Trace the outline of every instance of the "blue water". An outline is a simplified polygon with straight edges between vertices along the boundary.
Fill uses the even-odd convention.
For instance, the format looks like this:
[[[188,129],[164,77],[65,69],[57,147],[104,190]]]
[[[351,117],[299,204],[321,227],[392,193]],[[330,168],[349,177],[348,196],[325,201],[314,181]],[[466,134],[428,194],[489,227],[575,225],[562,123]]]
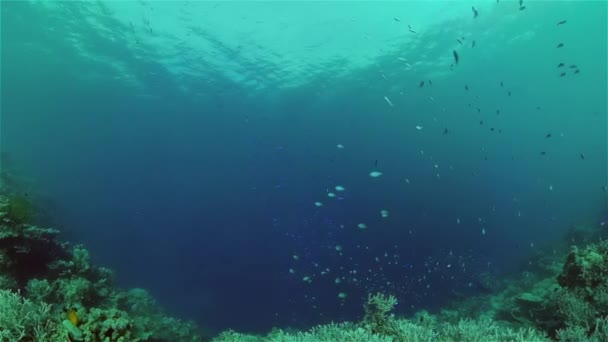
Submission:
[[[557,242],[573,224],[598,224],[606,210],[607,159],[606,2],[529,2],[522,11],[516,1],[474,2],[480,14],[473,19],[470,2],[288,2],[112,2],[82,3],[2,2],[2,137],[3,168],[12,172],[45,214],[43,223],[59,227],[65,239],[87,245],[95,262],[117,270],[119,286],[148,288],[173,314],[196,321],[208,331],[231,329],[261,332],[276,326],[301,328],[324,322],[359,319],[366,293],[379,291],[396,295],[400,314],[441,307],[451,299],[487,291],[479,275],[499,276],[519,269],[521,261],[540,248]],[[459,64],[452,67],[454,49],[459,55]],[[371,171],[383,172],[377,179],[369,176]]]

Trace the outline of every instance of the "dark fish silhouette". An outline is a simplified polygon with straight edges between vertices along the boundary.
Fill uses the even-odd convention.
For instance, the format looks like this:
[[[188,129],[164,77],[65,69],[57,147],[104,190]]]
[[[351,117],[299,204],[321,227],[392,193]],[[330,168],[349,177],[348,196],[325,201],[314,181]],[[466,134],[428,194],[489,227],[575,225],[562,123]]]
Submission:
[[[461,40],[460,39],[456,39],[459,44],[462,45],[463,44]]]
[[[483,125],[483,120],[480,120],[479,124],[482,125]]]
[[[579,74],[580,72],[579,68],[578,70],[577,68],[574,72],[575,74]]]
[[[580,157],[583,161],[585,158],[585,157],[584,153],[582,153],[581,152]]]
[[[498,108],[496,111],[496,115],[499,115],[500,114],[500,110]]]
[[[477,18],[478,16],[478,11],[474,8],[476,7],[472,7],[472,11],[473,11],[474,18]]]
[[[560,68],[565,66],[565,64],[563,63],[559,63],[557,67]]]
[[[544,156],[545,154],[546,156],[546,152],[545,151],[541,151],[540,154]]]
[[[519,9],[521,11],[526,9],[526,6],[520,6]]]
[[[512,95],[511,91],[508,91],[507,95],[508,93],[508,96],[510,96]]]
[[[560,77],[562,77],[566,76],[566,72],[562,72],[560,75]]]
[[[553,134],[549,133],[547,134],[546,134],[545,138],[550,138],[553,136],[551,135]]]
[[[443,135],[447,135],[449,132],[449,131],[446,127],[443,132]]]
[[[429,80],[427,81],[430,86],[434,85],[433,84],[431,80]]]
[[[557,24],[557,26],[562,25],[567,23],[567,21],[565,20],[561,20],[563,21],[559,21]]]
[[[573,64],[574,65],[570,65],[569,68],[574,69],[578,68],[577,67],[577,66]]]
[[[472,42],[472,46],[470,47],[474,48],[476,46],[476,42],[474,39]]]
[[[459,60],[459,56],[457,52],[455,51],[457,50],[453,50],[453,55],[455,63],[456,64],[458,64]]]
[[[559,43],[556,47],[559,48],[561,48],[565,45],[563,43]]]
[[[401,21],[397,18],[395,16],[394,19],[393,17],[394,21],[399,22]]]
[[[468,85],[464,85],[466,86],[464,87],[467,92],[469,89]]]
[[[494,131],[495,130],[492,126],[492,128],[490,128],[490,131]]]
[[[420,88],[424,87],[425,81],[423,80],[424,81],[420,81],[419,85],[419,89]]]
[[[504,85],[503,81],[500,81],[500,86],[503,87],[504,87]]]

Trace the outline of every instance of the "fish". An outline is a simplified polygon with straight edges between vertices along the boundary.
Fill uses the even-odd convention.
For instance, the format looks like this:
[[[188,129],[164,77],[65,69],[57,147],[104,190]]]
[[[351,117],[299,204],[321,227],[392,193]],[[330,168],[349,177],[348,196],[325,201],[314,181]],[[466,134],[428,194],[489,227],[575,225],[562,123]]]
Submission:
[[[551,133],[547,133],[545,137],[546,138],[551,138],[552,136],[552,134]]]
[[[443,135],[447,135],[449,132],[450,131],[446,128],[444,128]]]
[[[474,18],[477,18],[478,16],[478,11],[476,10],[474,6],[472,6],[472,10],[473,12]]]
[[[500,110],[498,108],[496,111],[496,115],[499,115],[500,114]]]
[[[453,55],[455,63],[456,64],[458,64],[459,60],[459,56],[456,50],[453,50]]]
[[[558,26],[562,25],[567,23],[567,20],[562,20],[558,22],[557,25]]]
[[[386,96],[384,96],[384,98],[387,103],[390,107],[394,107],[394,106],[390,99]]]
[[[504,87],[504,85],[503,81],[500,81],[500,87]]]
[[[465,85],[464,88],[467,92],[469,89],[468,85]]]
[[[579,74],[580,72],[579,68],[578,70],[577,68],[574,72],[575,74]]]
[[[519,9],[521,11],[526,9],[526,6],[520,6]]]
[[[564,43],[559,42],[561,43],[557,44],[558,45],[555,47],[560,48],[564,47]]]
[[[585,157],[584,153],[582,153],[581,152],[580,157],[583,161],[585,158]]]
[[[569,66],[569,68],[574,69],[578,68],[577,67],[577,66],[573,64]]]
[[[419,87],[420,88],[424,87],[425,82],[423,79],[421,82],[420,80]]]
[[[566,65],[563,63],[559,63],[557,67],[558,68],[564,67]]]
[[[463,44],[461,40],[460,39],[456,39],[459,44],[462,45]]]
[[[409,32],[414,33],[418,33],[410,26],[412,25],[408,25],[408,28]]]
[[[480,120],[479,124],[482,125],[483,125],[483,120]]]
[[[430,86],[434,85],[433,84],[431,80],[429,80],[427,81]]]
[[[541,151],[540,153],[543,157],[544,155],[545,157],[546,153],[545,151]]]
[[[470,47],[474,48],[476,46],[476,42],[474,39],[472,42],[472,46]]]
[[[562,72],[560,75],[560,77],[562,77],[566,76],[566,72]]]
[[[394,17],[393,16],[393,20],[397,22],[401,22],[400,21],[398,18]]]
[[[508,93],[508,96],[510,96],[512,95],[511,91],[508,91],[507,95]]]

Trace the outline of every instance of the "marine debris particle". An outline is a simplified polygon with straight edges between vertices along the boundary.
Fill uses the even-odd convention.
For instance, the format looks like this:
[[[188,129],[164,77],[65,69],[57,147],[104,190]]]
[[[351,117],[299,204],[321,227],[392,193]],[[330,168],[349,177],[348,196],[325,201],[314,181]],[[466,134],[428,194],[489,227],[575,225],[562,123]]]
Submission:
[[[335,190],[338,191],[345,191],[345,188],[343,186],[337,185],[336,187],[335,185]]]
[[[564,43],[560,43],[562,42],[558,43],[556,47],[559,48],[560,48],[564,47]]]
[[[474,19],[478,17],[478,11],[474,8],[476,7],[472,6],[473,16],[474,14]]]
[[[423,79],[421,82],[420,80],[419,87],[420,88],[424,87],[425,83],[425,82]]]
[[[333,198],[337,195],[334,194],[336,193],[330,192],[327,194],[328,197]]]
[[[456,66],[459,62],[459,56],[456,50],[453,50],[453,56]]]
[[[312,278],[309,276],[304,276],[302,279],[302,281],[309,283],[313,282],[312,281]]]
[[[321,202],[316,201],[318,202],[314,202],[314,204],[316,207],[320,207],[323,206],[323,203]]]
[[[369,176],[373,178],[377,178],[383,175],[383,173],[378,171],[371,171],[369,174]]]
[[[337,147],[339,149],[343,149],[344,147],[345,146],[341,144],[337,144],[336,148]]]
[[[481,228],[483,229],[481,231],[482,235],[486,235],[486,231],[485,228]]]
[[[341,252],[343,249],[344,248],[340,245],[336,245],[335,248],[336,251]]]
[[[381,216],[382,218],[386,218],[390,215],[389,214],[388,210],[383,209],[383,210],[380,211]]]
[[[297,261],[298,259],[299,261],[299,256],[297,255],[293,255],[292,258]]]
[[[384,98],[387,103],[390,107],[394,107],[394,106],[390,99],[386,96],[384,96]]]
[[[412,25],[408,25],[408,28],[409,32],[414,33],[418,33],[410,26]]]
[[[367,229],[367,225],[364,223],[360,223],[356,226],[360,229]]]
[[[338,298],[343,299],[345,299],[347,296],[347,294],[343,292],[341,292],[338,294]]]
[[[558,22],[557,25],[558,26],[562,25],[567,23],[567,20],[562,20]]]
[[[423,128],[423,126],[418,125],[414,127],[418,130],[422,130]]]
[[[335,278],[334,281],[335,284],[337,284],[341,283],[341,279],[339,278]]]

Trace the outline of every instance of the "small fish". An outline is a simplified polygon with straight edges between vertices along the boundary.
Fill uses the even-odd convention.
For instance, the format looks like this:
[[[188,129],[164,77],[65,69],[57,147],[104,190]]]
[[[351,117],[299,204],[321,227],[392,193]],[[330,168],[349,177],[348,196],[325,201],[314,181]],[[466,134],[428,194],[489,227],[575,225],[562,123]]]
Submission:
[[[519,6],[522,7],[523,5],[523,0],[519,0]]]
[[[498,108],[496,111],[496,115],[499,115],[500,114],[500,110]]]
[[[492,127],[492,128],[489,129],[492,131],[496,130]]]
[[[551,135],[553,134],[549,133],[547,134],[546,134],[545,138],[550,138],[553,136]]]
[[[557,44],[558,45],[555,47],[560,48],[564,47],[564,43],[559,42],[561,43]]]
[[[450,131],[446,128],[444,128],[443,135],[447,135],[449,132]]]
[[[480,120],[479,124],[482,125],[483,125],[483,120]]]
[[[507,95],[508,93],[508,96],[510,96],[512,95],[511,91],[508,91]]]
[[[500,81],[500,87],[504,87],[504,85],[503,81]]]
[[[519,9],[521,11],[525,10],[526,8],[526,6],[520,6]]]
[[[573,64],[569,66],[569,68],[574,69],[578,68],[577,67],[577,66]]]
[[[456,39],[459,44],[462,45],[463,44],[461,40],[460,39]]]
[[[474,39],[472,42],[472,46],[470,47],[474,48],[476,46],[476,42]]]
[[[394,21],[399,22],[401,21],[397,18],[395,17],[394,17],[393,16]]]
[[[433,84],[431,80],[429,80],[427,81],[430,86],[434,85]]]
[[[472,6],[472,10],[473,12],[474,18],[477,18],[478,16],[478,12],[475,8],[475,7]]]
[[[580,72],[579,68],[578,70],[577,68],[574,72],[575,74],[579,74]]]
[[[384,98],[387,103],[390,107],[394,107],[394,105],[391,101],[387,96],[384,96]]]
[[[453,55],[455,63],[456,64],[458,64],[459,60],[459,56],[456,50],[453,50]]]
[[[567,23],[567,20],[562,20],[558,22],[557,25],[558,26],[562,25]]]
[[[469,90],[469,86],[467,85],[465,85],[464,88],[467,92]]]
[[[478,114],[479,113],[481,113],[481,111],[480,107],[477,107]]]
[[[581,160],[584,160],[585,158],[585,157],[584,153],[581,153],[580,156]]]
[[[564,67],[566,65],[563,63],[559,63],[557,67],[558,68]]]
[[[425,82],[423,79],[421,82],[420,80],[419,87],[420,88],[424,87]]]
[[[560,77],[562,77],[566,76],[566,72],[562,72],[560,75]]]
[[[544,155],[545,157],[546,153],[545,151],[541,151],[540,153],[543,157]]]
[[[538,107],[537,105],[536,110],[541,110],[542,109],[539,105]]]
[[[408,30],[412,33],[418,33],[410,26],[412,25],[408,25]]]

